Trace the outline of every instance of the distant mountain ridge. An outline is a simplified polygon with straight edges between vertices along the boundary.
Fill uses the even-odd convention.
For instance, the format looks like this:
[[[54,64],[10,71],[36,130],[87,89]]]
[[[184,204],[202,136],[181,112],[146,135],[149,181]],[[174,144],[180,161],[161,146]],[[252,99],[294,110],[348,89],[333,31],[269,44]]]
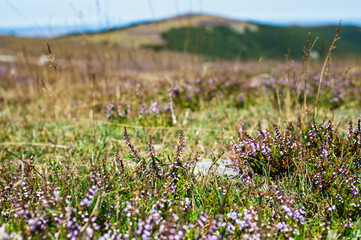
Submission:
[[[322,57],[327,53],[328,48],[334,37],[337,25],[319,26],[314,27],[292,26],[284,27],[267,25],[215,16],[199,14],[187,14],[180,16],[161,20],[135,24],[122,28],[87,34],[86,37],[87,41],[96,43],[117,45],[126,47],[137,48],[152,48],[156,50],[166,50],[196,53],[212,58],[239,59],[282,58],[287,54],[289,49],[293,58],[300,59],[303,55],[303,46],[306,45],[308,34],[310,31],[312,40],[318,38],[313,53],[313,58]],[[341,40],[336,44],[337,48],[334,52],[336,57],[357,57],[361,56],[361,28],[354,26],[342,26],[340,34]],[[67,38],[76,39],[83,36],[74,35]]]
[[[257,25],[249,22],[248,22],[215,16],[199,14],[187,14],[179,16],[155,21],[149,21],[132,24],[128,26],[120,28],[113,28],[98,32],[92,32],[87,34],[87,40],[94,42],[109,43],[132,47],[140,47],[152,44],[159,44],[164,43],[164,39],[162,38],[162,34],[170,29],[177,28],[195,26],[218,25],[226,25],[238,28],[241,32],[244,27],[249,27],[253,28]],[[70,36],[76,38],[78,34],[74,34]]]
[[[313,58],[323,57],[327,52],[330,44],[334,37],[337,25],[319,26],[277,26],[202,14],[186,14],[184,15],[153,21],[141,21],[112,27],[96,28],[89,26],[80,32],[74,27],[71,32],[55,38],[79,41],[88,41],[97,44],[119,46],[127,48],[151,48],[157,50],[167,50],[200,54],[211,59],[257,59],[261,58],[278,59],[283,58],[290,51],[293,59],[302,59],[303,53],[303,48],[306,44],[308,33],[311,32],[311,40],[318,39],[313,51]],[[334,57],[361,57],[361,27],[353,26],[342,26],[340,34],[341,40],[337,42]],[[64,34],[62,28],[52,29],[60,35]],[[16,29],[12,29],[13,33],[16,34]],[[0,28],[0,34],[4,33]]]

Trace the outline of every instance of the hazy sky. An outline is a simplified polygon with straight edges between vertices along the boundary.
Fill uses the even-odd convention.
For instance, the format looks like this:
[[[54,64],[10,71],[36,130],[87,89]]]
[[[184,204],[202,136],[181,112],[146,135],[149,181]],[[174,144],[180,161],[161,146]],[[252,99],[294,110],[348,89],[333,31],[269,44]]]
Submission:
[[[346,23],[356,23],[361,26],[361,0],[283,0],[171,0],[75,0],[71,1],[61,0],[0,0],[0,27],[19,27],[54,26],[58,25],[67,26],[82,25],[89,24],[108,25],[124,24],[140,20],[149,20],[158,19],[188,12],[201,12],[213,14],[240,19],[249,19],[258,21],[285,24],[303,24],[332,23],[337,24],[340,19]]]

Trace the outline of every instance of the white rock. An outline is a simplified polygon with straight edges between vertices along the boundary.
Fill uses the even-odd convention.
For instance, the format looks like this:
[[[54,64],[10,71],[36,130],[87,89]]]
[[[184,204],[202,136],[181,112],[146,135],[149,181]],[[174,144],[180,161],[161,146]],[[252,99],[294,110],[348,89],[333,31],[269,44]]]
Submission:
[[[213,165],[212,172],[216,167],[216,170],[217,174],[224,175],[229,175],[234,176],[238,174],[239,173],[232,168],[228,166],[232,164],[231,160],[227,159],[219,159],[216,164]],[[194,171],[195,174],[200,173],[200,172],[207,173],[212,165],[213,164],[212,159],[204,159],[196,163],[196,165]],[[217,166],[218,164],[218,168]]]

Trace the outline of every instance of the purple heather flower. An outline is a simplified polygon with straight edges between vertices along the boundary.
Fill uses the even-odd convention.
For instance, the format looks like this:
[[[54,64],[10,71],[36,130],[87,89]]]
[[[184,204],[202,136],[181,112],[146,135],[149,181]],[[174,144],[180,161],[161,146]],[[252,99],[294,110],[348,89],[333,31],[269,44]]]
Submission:
[[[323,149],[321,155],[325,157],[327,157],[329,154],[329,152],[325,149]]]
[[[352,186],[352,189],[351,194],[355,196],[358,195],[358,188],[354,186]]]
[[[90,206],[92,203],[92,201],[87,198],[83,199],[80,203],[81,206],[85,206],[83,205]]]
[[[287,223],[283,222],[278,222],[280,223],[277,223],[276,227],[282,232],[288,232],[289,228],[288,229],[289,225],[288,227]]]

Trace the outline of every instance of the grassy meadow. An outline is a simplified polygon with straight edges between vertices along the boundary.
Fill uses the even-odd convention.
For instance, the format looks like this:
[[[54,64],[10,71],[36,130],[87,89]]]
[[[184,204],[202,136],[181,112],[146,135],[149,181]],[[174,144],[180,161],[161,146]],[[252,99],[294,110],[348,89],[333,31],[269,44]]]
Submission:
[[[303,56],[293,60],[292,54],[282,53],[286,58],[242,60],[211,59],[195,54],[137,47],[132,43],[121,45],[99,38],[100,34],[53,39],[32,39],[0,36],[0,206],[0,239],[341,239],[361,239],[361,121],[361,67],[358,58],[332,58],[342,40],[330,38],[325,57],[317,60],[312,58],[314,36],[303,42]],[[217,174],[216,170],[221,159],[230,159],[238,176]],[[213,163],[208,172],[196,171],[196,163],[211,158]]]

